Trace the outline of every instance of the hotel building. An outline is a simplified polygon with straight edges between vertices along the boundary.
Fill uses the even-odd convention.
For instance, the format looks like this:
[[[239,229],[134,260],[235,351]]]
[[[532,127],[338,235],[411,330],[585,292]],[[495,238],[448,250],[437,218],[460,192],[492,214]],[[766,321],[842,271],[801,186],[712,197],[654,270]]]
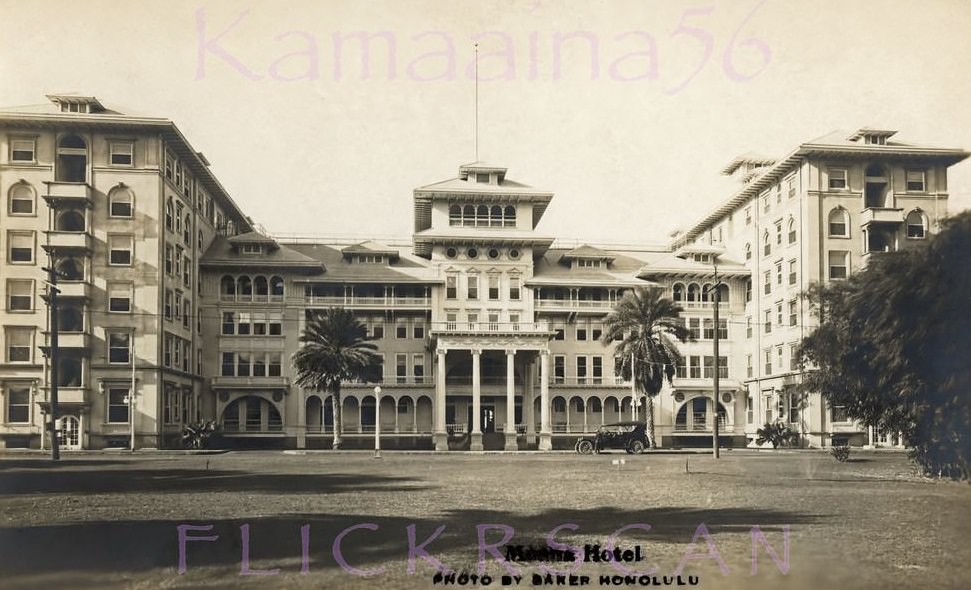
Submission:
[[[4,198],[0,287],[3,291],[0,444],[8,448],[49,446],[43,426],[49,410],[49,321],[43,299],[48,264],[60,272],[59,429],[65,448],[126,447],[133,427],[137,447],[177,447],[184,424],[214,418],[228,447],[329,448],[334,422],[329,395],[296,387],[290,360],[307,317],[333,306],[351,308],[368,328],[384,361],[379,394],[374,383],[347,383],[343,389],[344,438],[348,447],[372,445],[378,415],[383,446],[393,448],[466,449],[570,448],[578,435],[609,422],[644,418],[630,384],[615,377],[613,346],[600,343],[604,318],[626,291],[641,286],[661,289],[685,308],[684,321],[697,339],[681,347],[686,361],[655,401],[656,430],[661,447],[710,445],[713,421],[718,418],[725,446],[752,445],[759,425],[782,420],[799,433],[800,446],[877,443],[881,433],[867,432],[816,395],[798,396],[799,371],[791,362],[794,347],[815,321],[798,295],[813,283],[844,279],[879,253],[913,246],[934,233],[947,205],[946,169],[969,155],[961,150],[926,148],[893,142],[893,131],[866,129],[807,141],[781,160],[746,154],[723,169],[740,180],[738,192],[664,246],[623,248],[559,243],[535,230],[554,194],[507,178],[507,168],[478,162],[461,166],[455,178],[414,189],[414,234],[409,241],[390,243],[274,239],[258,230],[211,174],[206,160],[169,120],[127,116],[106,108],[93,97],[53,95],[48,106],[0,110],[0,193]],[[711,285],[722,282],[719,326],[712,323]],[[719,400],[711,400],[714,370],[722,377]],[[710,352],[716,332],[722,340],[719,360]]]

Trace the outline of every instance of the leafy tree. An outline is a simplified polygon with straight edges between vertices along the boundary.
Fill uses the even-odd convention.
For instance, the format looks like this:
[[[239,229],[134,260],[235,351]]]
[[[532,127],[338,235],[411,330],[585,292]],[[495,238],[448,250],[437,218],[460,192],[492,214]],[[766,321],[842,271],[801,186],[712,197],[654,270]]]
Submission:
[[[805,374],[804,390],[821,392],[830,405],[843,405],[850,417],[882,429],[900,431],[913,448],[912,456],[927,474],[965,479],[971,475],[971,270],[971,212],[965,212],[946,221],[943,230],[925,245],[897,252],[875,255],[865,269],[846,280],[811,289],[807,294],[821,325],[802,341],[798,354],[800,362],[815,369]]]
[[[380,357],[374,351],[378,349],[369,339],[366,328],[351,312],[343,308],[332,308],[308,321],[300,337],[301,347],[293,356],[292,360],[296,373],[295,383],[302,387],[331,394],[334,424],[333,448],[338,449],[341,443],[342,423],[341,383],[349,380],[377,381],[381,363]]]
[[[666,379],[671,384],[677,365],[682,358],[674,341],[687,342],[691,334],[679,319],[683,309],[673,301],[662,296],[659,290],[640,287],[626,293],[605,320],[605,328],[601,341],[605,346],[619,340],[615,354],[622,361],[617,371],[624,379],[633,379],[636,389],[646,395],[645,419],[647,436],[652,449],[656,447],[653,410],[654,398],[660,391]]]

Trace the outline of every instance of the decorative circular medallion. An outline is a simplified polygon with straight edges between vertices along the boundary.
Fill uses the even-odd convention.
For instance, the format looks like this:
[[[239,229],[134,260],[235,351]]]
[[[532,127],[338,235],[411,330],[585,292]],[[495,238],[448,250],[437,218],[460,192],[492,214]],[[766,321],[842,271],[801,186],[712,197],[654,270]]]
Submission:
[[[517,249],[511,249],[508,254],[508,255],[511,259],[515,260],[519,258],[521,254],[519,250]]]
[[[468,258],[473,259],[477,258],[478,256],[478,250],[474,248],[469,248],[466,253]]]
[[[225,391],[221,391],[219,394],[219,400],[224,403],[228,401],[229,397],[229,393]]]
[[[722,399],[723,403],[731,403],[732,401],[732,394],[729,392],[724,392],[722,395]]]
[[[451,247],[446,249],[445,254],[447,258],[454,259],[457,255],[457,250]]]
[[[274,391],[272,397],[274,402],[278,402],[282,401],[283,397],[283,392],[279,391]]]
[[[674,398],[677,403],[681,403],[684,401],[685,397],[683,392],[679,391],[675,393]]]
[[[499,258],[500,254],[499,250],[494,248],[493,248],[488,251],[488,255],[490,259],[495,259]]]

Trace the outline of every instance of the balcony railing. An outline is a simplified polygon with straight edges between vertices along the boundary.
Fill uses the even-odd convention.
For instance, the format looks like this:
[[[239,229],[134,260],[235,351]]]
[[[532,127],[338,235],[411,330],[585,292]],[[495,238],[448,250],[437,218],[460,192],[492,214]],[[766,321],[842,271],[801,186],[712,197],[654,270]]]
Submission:
[[[865,226],[874,223],[885,223],[902,224],[904,221],[904,216],[903,209],[870,207],[862,210],[861,221],[861,225]]]
[[[557,309],[580,310],[589,310],[608,311],[612,310],[617,301],[595,300],[577,300],[555,299],[534,299],[534,304],[537,309]]]
[[[268,424],[268,425],[224,423],[222,426],[222,432],[230,434],[242,433],[251,434],[278,434],[283,432],[283,424]]]
[[[448,333],[513,333],[536,334],[551,334],[548,323],[544,322],[477,322],[456,321],[452,322],[432,322],[431,332]]]
[[[83,232],[47,231],[47,243],[43,245],[44,249],[49,251],[60,249],[66,249],[83,250],[90,252],[92,248],[92,238],[90,233]]]
[[[417,308],[431,308],[431,297],[417,297],[395,296],[386,297],[350,296],[312,296],[305,296],[305,300],[308,304],[322,306],[357,307],[365,308],[374,307]]]
[[[242,303],[257,302],[280,302],[284,301],[284,295],[252,294],[221,293],[220,300],[224,302],[238,302]]]
[[[242,388],[262,388],[285,389],[289,388],[290,382],[289,377],[283,376],[220,376],[212,378],[212,387],[217,388],[239,387]]]
[[[85,183],[76,183],[56,181],[46,181],[47,193],[46,197],[54,199],[82,199],[92,201],[92,187]]]
[[[631,383],[618,376],[609,375],[597,377],[563,377],[553,376],[549,378],[549,384],[553,386],[578,386],[595,385],[614,386],[625,385],[629,386]],[[535,383],[539,385],[542,381],[538,379]]]

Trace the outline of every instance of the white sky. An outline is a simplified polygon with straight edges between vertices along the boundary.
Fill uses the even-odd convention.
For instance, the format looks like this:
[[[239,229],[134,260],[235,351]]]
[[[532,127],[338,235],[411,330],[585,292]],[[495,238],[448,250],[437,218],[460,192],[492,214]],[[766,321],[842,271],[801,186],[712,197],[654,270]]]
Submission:
[[[608,1],[535,0],[159,2],[0,0],[0,106],[35,104],[54,91],[88,93],[125,112],[171,118],[213,164],[213,170],[244,210],[273,233],[407,237],[412,231],[412,188],[456,176],[458,165],[473,160],[473,84],[467,72],[473,37],[480,34],[480,76],[502,78],[480,82],[480,159],[509,167],[509,177],[557,193],[539,229],[548,236],[599,242],[658,242],[731,194],[736,184],[717,172],[737,154],[754,151],[780,157],[800,143],[835,130],[872,126],[899,130],[898,140],[971,150],[971,4],[965,0],[685,1],[632,0]],[[333,37],[360,31],[385,34],[371,42],[370,78],[363,80],[359,42],[346,40],[338,78]],[[951,168],[951,212],[971,207],[971,161]],[[579,31],[587,35],[562,41],[559,79],[555,75],[556,37]],[[657,44],[653,70],[645,53],[650,36]],[[598,47],[596,77],[592,79],[590,42]],[[449,77],[449,42],[456,65]],[[395,53],[388,59],[387,39],[394,40]],[[217,54],[220,46],[238,67]],[[712,41],[706,59],[704,37]]]

